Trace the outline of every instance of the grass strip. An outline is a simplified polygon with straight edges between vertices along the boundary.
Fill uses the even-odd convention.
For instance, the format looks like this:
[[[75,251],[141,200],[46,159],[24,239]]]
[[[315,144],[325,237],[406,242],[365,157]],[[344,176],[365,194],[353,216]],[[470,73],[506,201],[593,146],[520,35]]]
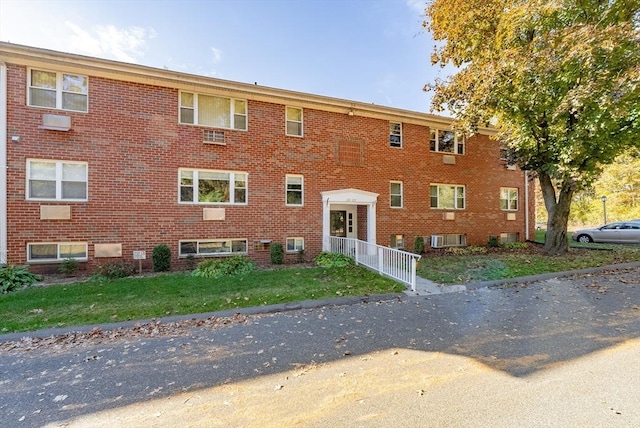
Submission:
[[[127,278],[109,281],[91,281],[60,285],[37,286],[0,296],[1,333],[27,331],[53,327],[61,327],[153,318],[174,315],[202,313],[245,307],[345,296],[355,296],[399,292],[406,288],[402,285],[359,266],[343,268],[290,268],[255,272],[242,276],[234,276],[217,279],[198,278],[184,273],[176,273],[140,278]]]

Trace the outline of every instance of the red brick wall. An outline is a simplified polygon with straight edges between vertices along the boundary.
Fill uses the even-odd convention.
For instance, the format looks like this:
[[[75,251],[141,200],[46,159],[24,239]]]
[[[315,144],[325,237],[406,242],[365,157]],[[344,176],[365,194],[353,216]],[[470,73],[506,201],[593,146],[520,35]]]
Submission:
[[[131,261],[133,250],[146,250],[149,258],[154,245],[166,242],[173,251],[175,268],[183,261],[177,259],[179,239],[247,238],[250,255],[260,261],[269,261],[269,251],[254,251],[253,241],[264,239],[285,243],[286,237],[304,237],[307,259],[314,257],[322,248],[322,204],[320,192],[345,188],[354,188],[379,193],[377,208],[377,241],[388,246],[390,234],[404,234],[408,248],[412,248],[414,237],[441,233],[467,233],[468,244],[485,245],[489,235],[517,231],[524,240],[524,184],[522,172],[506,170],[500,160],[498,144],[484,135],[468,139],[465,155],[455,157],[456,165],[444,165],[442,153],[429,152],[429,128],[403,123],[403,148],[391,148],[388,140],[388,121],[304,108],[304,138],[285,136],[285,106],[248,99],[248,131],[225,130],[227,146],[203,145],[202,127],[178,124],[178,90],[116,81],[89,76],[89,113],[79,113],[26,107],[26,67],[8,65],[8,136],[20,135],[20,142],[8,142],[8,261],[17,264],[26,262],[26,243],[31,242],[88,241],[88,270],[109,259],[93,259],[93,243],[123,243],[123,260]],[[243,171],[248,172],[248,206],[226,206],[226,221],[202,221],[203,205],[178,204],[178,171],[179,167]],[[89,162],[88,202],[36,202],[25,199],[26,162],[28,158]],[[432,182],[466,185],[466,210],[456,211],[455,221],[443,221],[443,211],[430,208],[429,187]],[[304,174],[304,207],[285,207],[285,174]],[[508,221],[499,206],[500,187],[520,188],[520,206],[516,221]],[[72,131],[64,132],[39,129],[43,112],[72,116]],[[40,205],[71,205],[72,220],[40,221]],[[404,209],[389,208],[389,180],[403,181]],[[366,221],[359,220],[359,236],[365,233]],[[354,151],[361,147],[359,163]]]

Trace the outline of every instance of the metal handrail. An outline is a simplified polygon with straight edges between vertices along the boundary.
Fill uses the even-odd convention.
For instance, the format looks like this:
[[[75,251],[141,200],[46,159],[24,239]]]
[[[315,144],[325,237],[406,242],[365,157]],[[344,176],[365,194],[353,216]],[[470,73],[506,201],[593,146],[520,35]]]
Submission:
[[[417,261],[422,257],[416,254],[371,243],[353,238],[348,238],[328,236],[327,240],[329,251],[333,253],[340,253],[352,257],[358,265],[362,265],[379,273],[406,284],[410,286],[412,291],[416,291],[416,275]]]

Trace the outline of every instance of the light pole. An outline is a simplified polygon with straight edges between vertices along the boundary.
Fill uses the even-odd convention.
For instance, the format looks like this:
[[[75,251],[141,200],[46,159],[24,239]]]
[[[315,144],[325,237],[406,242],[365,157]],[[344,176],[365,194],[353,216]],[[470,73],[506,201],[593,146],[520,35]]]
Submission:
[[[604,223],[605,224],[607,224],[606,204],[607,198],[606,196],[605,196],[603,196],[600,198],[603,204]]]

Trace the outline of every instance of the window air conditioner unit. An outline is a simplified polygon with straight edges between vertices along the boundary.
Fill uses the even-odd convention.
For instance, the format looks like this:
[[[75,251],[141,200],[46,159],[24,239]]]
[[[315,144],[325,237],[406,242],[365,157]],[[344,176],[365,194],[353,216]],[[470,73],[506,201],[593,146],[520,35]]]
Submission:
[[[431,238],[431,247],[434,248],[442,248],[444,245],[444,236],[442,235],[432,235]]]
[[[43,114],[42,124],[39,129],[53,130],[60,131],[69,131],[71,128],[71,116],[66,116],[50,114]]]
[[[203,143],[206,144],[222,145],[226,145],[225,136],[224,131],[210,130],[203,130]]]

